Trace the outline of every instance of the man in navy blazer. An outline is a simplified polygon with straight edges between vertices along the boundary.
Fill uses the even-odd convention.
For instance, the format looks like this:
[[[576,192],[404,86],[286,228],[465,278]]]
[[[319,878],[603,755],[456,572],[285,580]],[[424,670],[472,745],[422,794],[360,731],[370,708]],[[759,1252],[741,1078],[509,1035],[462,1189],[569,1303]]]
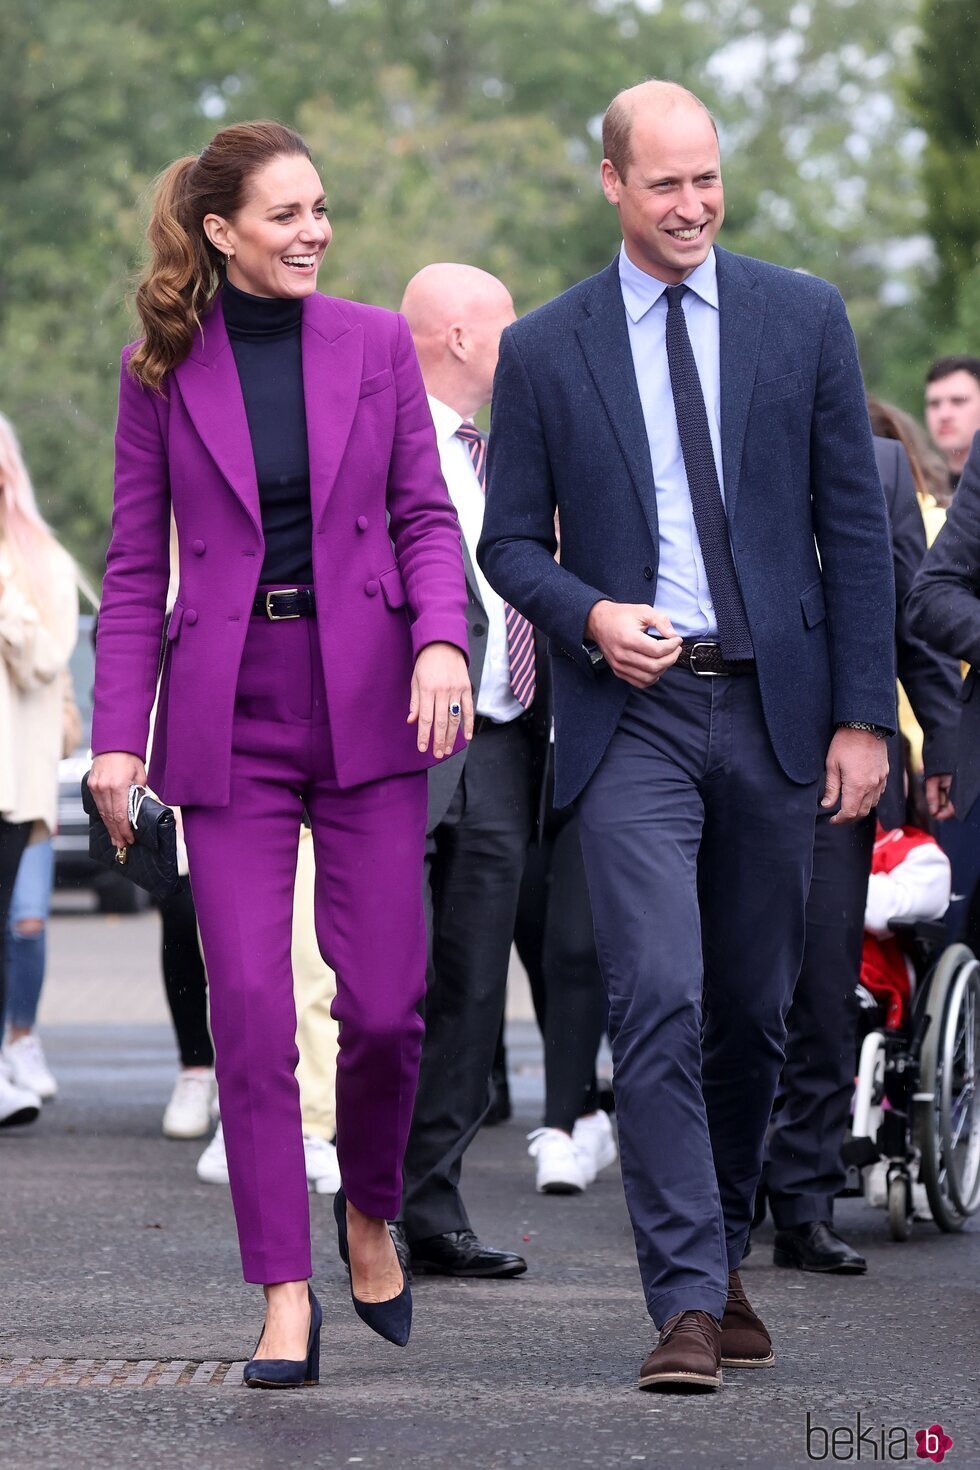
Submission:
[[[883,736],[895,730],[894,589],[887,523],[853,337],[839,293],[827,282],[713,248],[724,210],[716,128],[703,103],[675,84],[649,81],[617,96],[604,117],[602,187],[619,214],[624,246],[612,265],[505,331],[493,397],[488,503],[479,559],[494,587],[548,635],[554,664],[556,804],[577,802],[610,1018],[624,1181],[647,1305],[660,1337],[640,1372],[641,1388],[718,1388],[724,1364],[758,1368],[774,1361],[768,1332],[747,1302],[738,1277],[800,959],[818,798],[837,824],[868,814],[888,774]],[[561,564],[555,563],[555,509],[561,522]]]

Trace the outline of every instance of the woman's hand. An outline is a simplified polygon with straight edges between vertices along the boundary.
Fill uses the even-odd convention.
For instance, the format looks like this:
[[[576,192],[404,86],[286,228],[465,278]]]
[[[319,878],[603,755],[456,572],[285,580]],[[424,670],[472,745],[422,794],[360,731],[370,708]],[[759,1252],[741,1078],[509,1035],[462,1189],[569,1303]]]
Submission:
[[[144,762],[133,754],[125,752],[111,752],[95,756],[87,783],[113,843],[117,847],[132,845],[134,834],[128,818],[128,801],[130,786],[146,784],[146,772]]]
[[[472,739],[474,724],[473,698],[464,655],[458,647],[450,643],[438,642],[424,646],[417,659],[413,673],[408,723],[418,723],[418,749],[423,752],[428,749],[431,734],[433,753],[438,760],[452,752],[461,722],[466,740]]]

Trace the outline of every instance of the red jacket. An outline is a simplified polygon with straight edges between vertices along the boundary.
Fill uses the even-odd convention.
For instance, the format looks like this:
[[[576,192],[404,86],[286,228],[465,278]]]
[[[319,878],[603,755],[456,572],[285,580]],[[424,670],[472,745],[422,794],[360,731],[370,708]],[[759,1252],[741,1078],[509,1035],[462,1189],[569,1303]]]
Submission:
[[[905,1021],[912,988],[912,968],[900,941],[888,933],[887,918],[914,920],[941,918],[949,900],[948,861],[933,838],[919,829],[907,827],[885,831],[879,827],[873,851],[861,972],[861,981],[887,1009],[886,1024],[889,1029],[900,1028]],[[905,884],[874,883],[876,879],[895,874],[904,869]],[[925,859],[928,851],[929,861],[925,863],[911,856],[916,853]]]

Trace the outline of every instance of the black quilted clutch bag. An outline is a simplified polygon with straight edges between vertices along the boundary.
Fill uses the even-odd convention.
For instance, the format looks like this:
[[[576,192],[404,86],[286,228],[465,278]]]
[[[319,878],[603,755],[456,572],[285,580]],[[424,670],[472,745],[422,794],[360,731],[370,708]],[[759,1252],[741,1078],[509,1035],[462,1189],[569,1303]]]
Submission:
[[[143,787],[131,786],[129,797],[129,817],[135,836],[134,844],[116,850],[89,789],[87,773],[81,781],[82,804],[89,819],[89,854],[94,861],[123,875],[158,899],[173,895],[178,883],[176,822],[173,810],[150,797]]]

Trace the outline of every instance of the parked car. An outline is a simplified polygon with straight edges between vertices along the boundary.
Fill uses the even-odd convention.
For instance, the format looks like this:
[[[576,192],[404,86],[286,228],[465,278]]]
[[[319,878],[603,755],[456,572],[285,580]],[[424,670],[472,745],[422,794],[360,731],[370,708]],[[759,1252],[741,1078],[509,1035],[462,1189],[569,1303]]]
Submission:
[[[121,875],[96,864],[88,855],[88,819],[82,807],[79,783],[91,764],[92,697],[94,676],[93,614],[80,614],[78,640],[70,661],[70,670],[81,721],[82,735],[76,750],[61,760],[59,767],[58,826],[53,839],[56,887],[94,889],[100,911],[106,913],[135,913],[147,907],[150,901],[146,893]]]

